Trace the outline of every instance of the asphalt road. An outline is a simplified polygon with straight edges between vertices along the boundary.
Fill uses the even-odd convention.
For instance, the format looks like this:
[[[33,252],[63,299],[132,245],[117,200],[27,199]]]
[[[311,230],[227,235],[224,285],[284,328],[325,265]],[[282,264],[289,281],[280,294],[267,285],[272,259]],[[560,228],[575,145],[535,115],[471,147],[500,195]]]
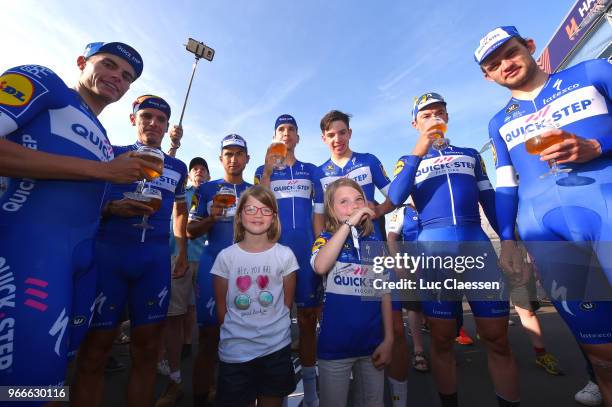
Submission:
[[[576,343],[568,330],[552,306],[543,306],[538,313],[542,324],[548,351],[557,356],[565,373],[563,376],[551,376],[534,363],[534,353],[527,336],[521,327],[519,318],[513,311],[510,318],[517,323],[509,328],[510,340],[519,365],[522,400],[522,406],[554,407],[575,406],[579,405],[574,400],[574,394],[586,384],[587,380],[584,361]],[[461,406],[480,407],[498,406],[496,400],[491,381],[488,375],[485,350],[479,341],[475,340],[475,344],[471,346],[455,345],[459,382],[459,398]],[[430,373],[425,374],[410,370],[409,378],[408,406],[439,406],[436,390]],[[127,371],[106,374],[104,407],[119,407],[125,405],[125,392],[128,376]],[[182,369],[185,395],[177,405],[182,407],[193,406],[191,387],[191,372],[196,349],[194,345],[194,351],[191,358],[183,360]],[[129,345],[116,345],[113,351],[114,355],[123,363],[129,366]],[[475,338],[474,321],[468,308],[465,317],[465,326],[470,334]],[[157,398],[162,393],[168,378],[158,375],[155,392]],[[301,401],[300,382],[296,394],[289,399],[289,406],[299,406]],[[296,356],[295,363],[299,378],[299,361]],[[426,347],[429,347],[429,336],[425,334]],[[387,395],[386,406],[391,406]]]

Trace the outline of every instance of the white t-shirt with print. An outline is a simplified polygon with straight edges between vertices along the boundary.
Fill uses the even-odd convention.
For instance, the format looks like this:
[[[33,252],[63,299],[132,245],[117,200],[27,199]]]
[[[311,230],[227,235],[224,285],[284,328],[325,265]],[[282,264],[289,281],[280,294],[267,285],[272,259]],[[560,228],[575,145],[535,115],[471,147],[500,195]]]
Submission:
[[[296,258],[290,248],[277,243],[268,250],[258,253],[246,252],[236,244],[224,249],[219,253],[211,270],[212,274],[229,280],[226,299],[227,313],[220,329],[219,359],[227,363],[243,363],[274,352],[290,344],[290,312],[284,303],[283,278],[299,268]]]

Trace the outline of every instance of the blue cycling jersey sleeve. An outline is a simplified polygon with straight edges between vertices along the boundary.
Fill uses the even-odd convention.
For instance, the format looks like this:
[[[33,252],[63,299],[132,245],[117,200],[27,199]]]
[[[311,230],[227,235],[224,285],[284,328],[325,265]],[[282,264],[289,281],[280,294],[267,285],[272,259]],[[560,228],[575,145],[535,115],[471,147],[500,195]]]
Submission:
[[[586,76],[597,90],[608,100],[608,104],[612,99],[612,63],[603,59],[596,59],[598,60],[589,61],[590,63],[584,65]],[[578,134],[578,136],[588,138],[593,137],[600,143],[603,155],[610,155],[612,152],[612,137],[609,133],[603,132],[603,133],[591,135],[585,134]]]
[[[414,186],[415,177],[417,169],[421,161],[420,157],[413,155],[408,155],[400,158],[394,170],[394,178],[389,188],[389,198],[394,206],[398,206],[404,203],[409,197]]]
[[[378,158],[372,154],[368,154],[368,157],[371,162],[370,166],[372,173],[372,177],[374,185],[378,188],[385,197],[388,195],[388,191],[391,181],[388,176],[382,164]]]
[[[25,65],[9,69],[0,76],[0,137],[6,136],[27,123],[43,111],[66,106],[67,102],[65,96],[67,87],[61,79],[50,69],[42,66],[34,65]]]

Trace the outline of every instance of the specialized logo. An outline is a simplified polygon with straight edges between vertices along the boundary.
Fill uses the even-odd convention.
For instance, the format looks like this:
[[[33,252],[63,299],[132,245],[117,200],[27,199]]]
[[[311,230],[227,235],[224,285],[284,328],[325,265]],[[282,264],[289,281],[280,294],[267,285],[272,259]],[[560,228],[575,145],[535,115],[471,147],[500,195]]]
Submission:
[[[4,105],[16,107],[23,106],[30,102],[35,89],[33,83],[29,78],[23,75],[14,73],[10,73],[0,76],[0,105]]]
[[[512,103],[505,111],[505,113],[508,114],[518,109],[519,108],[519,104],[515,103]]]
[[[326,244],[327,240],[325,238],[321,237],[320,237],[315,240],[315,241],[312,248],[312,253],[314,253],[319,250],[322,246]]]
[[[565,312],[573,316],[576,316],[570,310],[567,301],[567,288],[564,286],[558,285],[556,280],[553,280],[552,284],[551,293],[551,297],[553,300],[560,301]]]
[[[159,300],[159,304],[158,302],[160,309],[162,306],[162,304],[168,293],[168,289],[165,285],[158,295]]]
[[[399,160],[396,165],[393,173],[394,177],[398,175],[403,169],[405,165],[404,161],[403,160]]]
[[[66,309],[64,308],[48,332],[52,337],[57,335],[57,337],[54,349],[55,353],[60,357],[60,347],[67,327],[69,322],[69,318],[66,314]]]
[[[553,89],[554,88],[558,91],[560,91],[560,87],[562,83],[562,80],[561,79],[557,79],[553,85]]]

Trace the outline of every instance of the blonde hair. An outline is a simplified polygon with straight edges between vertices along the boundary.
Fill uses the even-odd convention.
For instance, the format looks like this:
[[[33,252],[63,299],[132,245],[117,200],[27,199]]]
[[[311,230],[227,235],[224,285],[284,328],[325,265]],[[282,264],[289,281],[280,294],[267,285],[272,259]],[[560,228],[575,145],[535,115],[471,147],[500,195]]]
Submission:
[[[335,233],[339,229],[343,222],[338,220],[333,209],[334,200],[334,196],[337,190],[341,187],[350,187],[358,191],[367,203],[364,191],[356,181],[348,178],[340,178],[327,186],[324,197],[324,226],[325,230],[331,233]],[[372,220],[368,218],[360,225],[360,235],[365,236],[369,235],[373,232],[374,228]]]
[[[273,221],[267,232],[268,241],[275,242],[279,240],[281,233],[281,227],[278,212],[278,205],[275,197],[270,189],[262,185],[256,185],[244,191],[240,198],[234,219],[234,242],[237,243],[245,239],[245,229],[242,223],[242,213],[247,201],[249,197],[252,197],[273,210]]]

